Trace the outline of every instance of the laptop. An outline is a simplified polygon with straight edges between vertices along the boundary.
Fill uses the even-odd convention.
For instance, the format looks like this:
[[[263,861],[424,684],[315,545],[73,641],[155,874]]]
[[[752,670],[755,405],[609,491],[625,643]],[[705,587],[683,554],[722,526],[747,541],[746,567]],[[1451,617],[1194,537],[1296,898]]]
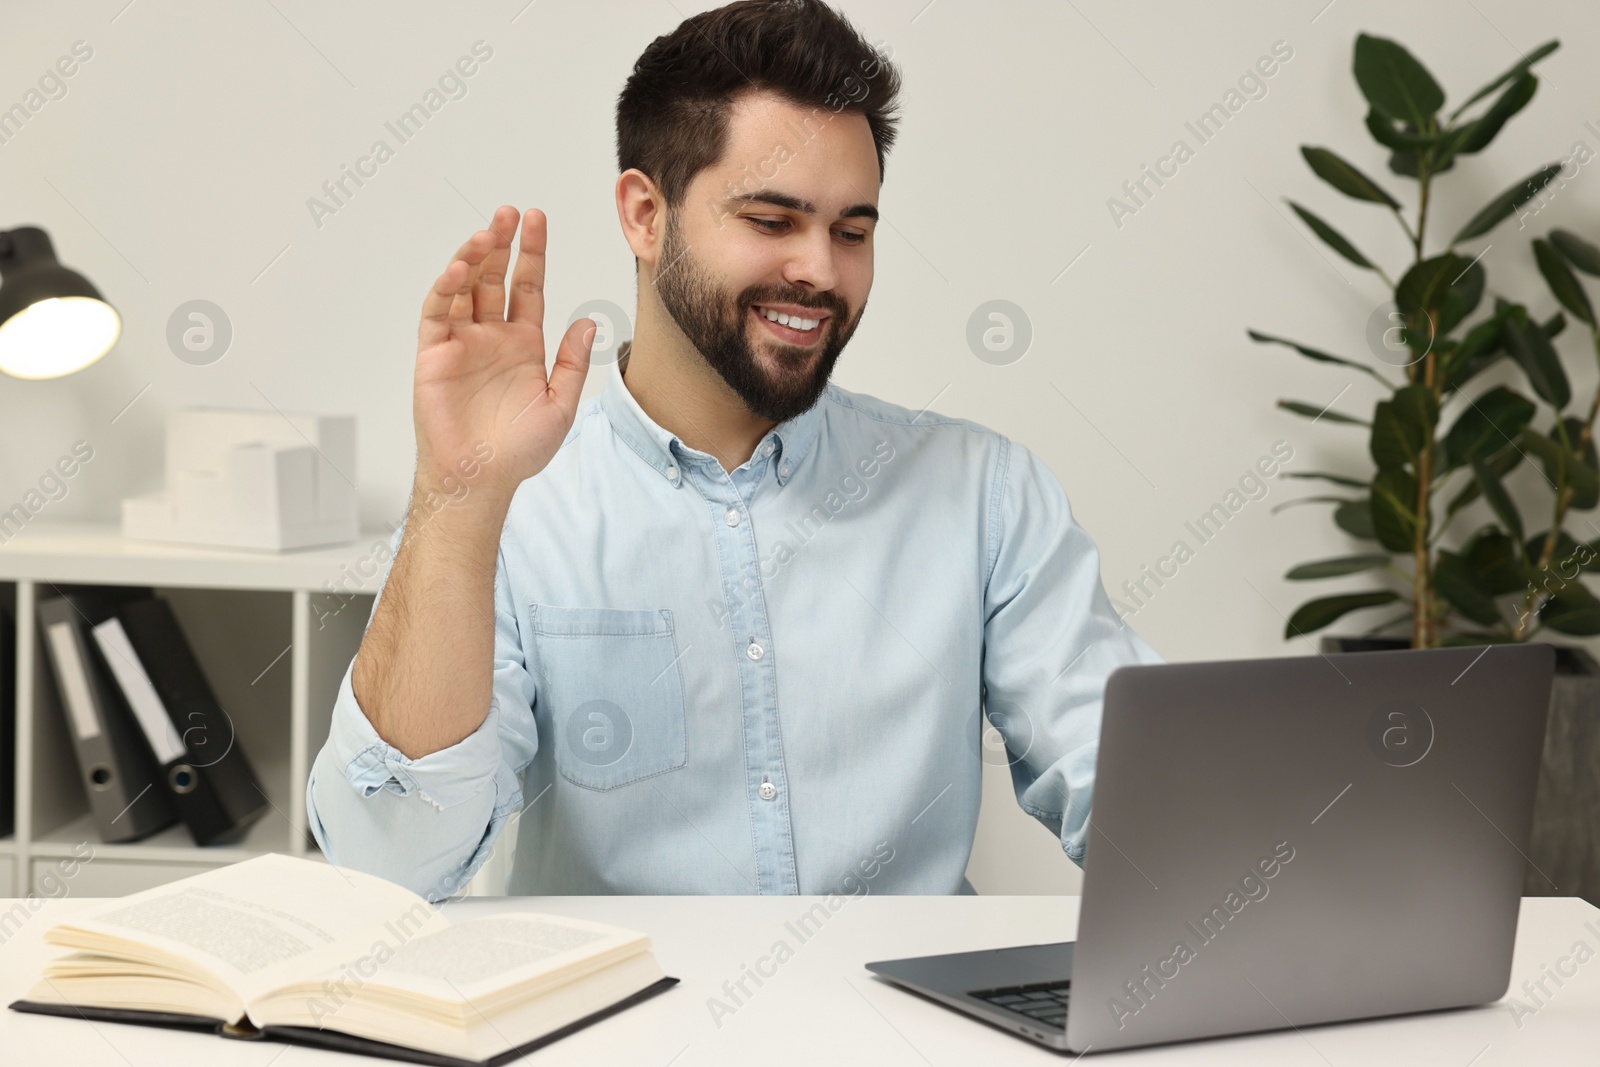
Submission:
[[[1549,644],[1497,645],[1120,667],[1107,680],[1076,941],[872,962],[865,966],[884,980],[1052,1049],[1081,1053],[1481,1004],[1500,999],[1508,985],[1555,659]]]

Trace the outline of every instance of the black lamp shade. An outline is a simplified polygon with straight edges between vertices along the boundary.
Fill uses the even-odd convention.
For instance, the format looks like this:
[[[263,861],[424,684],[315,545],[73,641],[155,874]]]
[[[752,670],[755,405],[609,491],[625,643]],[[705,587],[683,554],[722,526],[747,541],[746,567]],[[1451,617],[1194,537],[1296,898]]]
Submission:
[[[37,227],[28,226],[0,233],[0,371],[27,378],[54,377],[81,369],[109,351],[120,333],[120,319],[85,276],[59,264],[47,232]]]

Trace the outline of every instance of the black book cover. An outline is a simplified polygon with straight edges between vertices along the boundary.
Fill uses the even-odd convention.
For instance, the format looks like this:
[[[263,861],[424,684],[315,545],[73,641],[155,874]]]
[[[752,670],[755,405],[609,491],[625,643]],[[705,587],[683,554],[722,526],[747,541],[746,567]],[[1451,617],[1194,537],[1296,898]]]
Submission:
[[[115,614],[186,750],[186,756],[163,766],[163,779],[196,843],[205,845],[235,840],[268,809],[269,802],[239,742],[234,723],[217,700],[169,604],[160,597],[119,605]]]
[[[639,991],[543,1036],[484,1060],[470,1060],[344,1034],[333,1030],[298,1027],[267,1027],[260,1031],[237,1032],[217,1018],[175,1013],[101,1008],[16,1000],[8,1008],[21,1012],[102,1021],[196,1030],[237,1038],[271,1040],[436,1067],[503,1067],[537,1050],[666,991],[681,980],[668,975]]]

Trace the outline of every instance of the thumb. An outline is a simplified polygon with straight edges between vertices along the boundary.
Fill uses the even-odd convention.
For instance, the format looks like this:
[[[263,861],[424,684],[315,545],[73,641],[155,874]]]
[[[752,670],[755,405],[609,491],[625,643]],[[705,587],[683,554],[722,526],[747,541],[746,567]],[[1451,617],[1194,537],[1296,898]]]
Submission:
[[[558,347],[555,362],[548,379],[548,390],[569,418],[575,418],[577,405],[590,364],[592,346],[598,327],[590,318],[580,318],[569,326]]]

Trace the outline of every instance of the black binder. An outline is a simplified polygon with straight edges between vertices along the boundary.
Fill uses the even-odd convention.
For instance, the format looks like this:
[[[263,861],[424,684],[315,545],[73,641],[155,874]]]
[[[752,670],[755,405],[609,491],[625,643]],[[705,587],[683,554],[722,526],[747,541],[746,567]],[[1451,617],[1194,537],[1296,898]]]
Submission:
[[[99,837],[106,842],[136,841],[175,823],[177,816],[166,789],[158,788],[160,772],[91,634],[92,626],[110,616],[122,601],[153,594],[149,588],[77,587],[40,601],[37,607],[41,643],[52,666],[57,694],[74,747],[84,787]]]
[[[217,700],[167,602],[158,596],[119,605],[112,616],[95,626],[95,636],[146,739],[161,765],[161,780],[197,845],[234,841],[269,808],[267,797],[240,745],[233,722]]]
[[[14,810],[16,753],[14,748],[15,732],[15,699],[16,693],[15,652],[17,635],[11,612],[7,607],[0,605],[0,836],[10,836],[14,831]]]

